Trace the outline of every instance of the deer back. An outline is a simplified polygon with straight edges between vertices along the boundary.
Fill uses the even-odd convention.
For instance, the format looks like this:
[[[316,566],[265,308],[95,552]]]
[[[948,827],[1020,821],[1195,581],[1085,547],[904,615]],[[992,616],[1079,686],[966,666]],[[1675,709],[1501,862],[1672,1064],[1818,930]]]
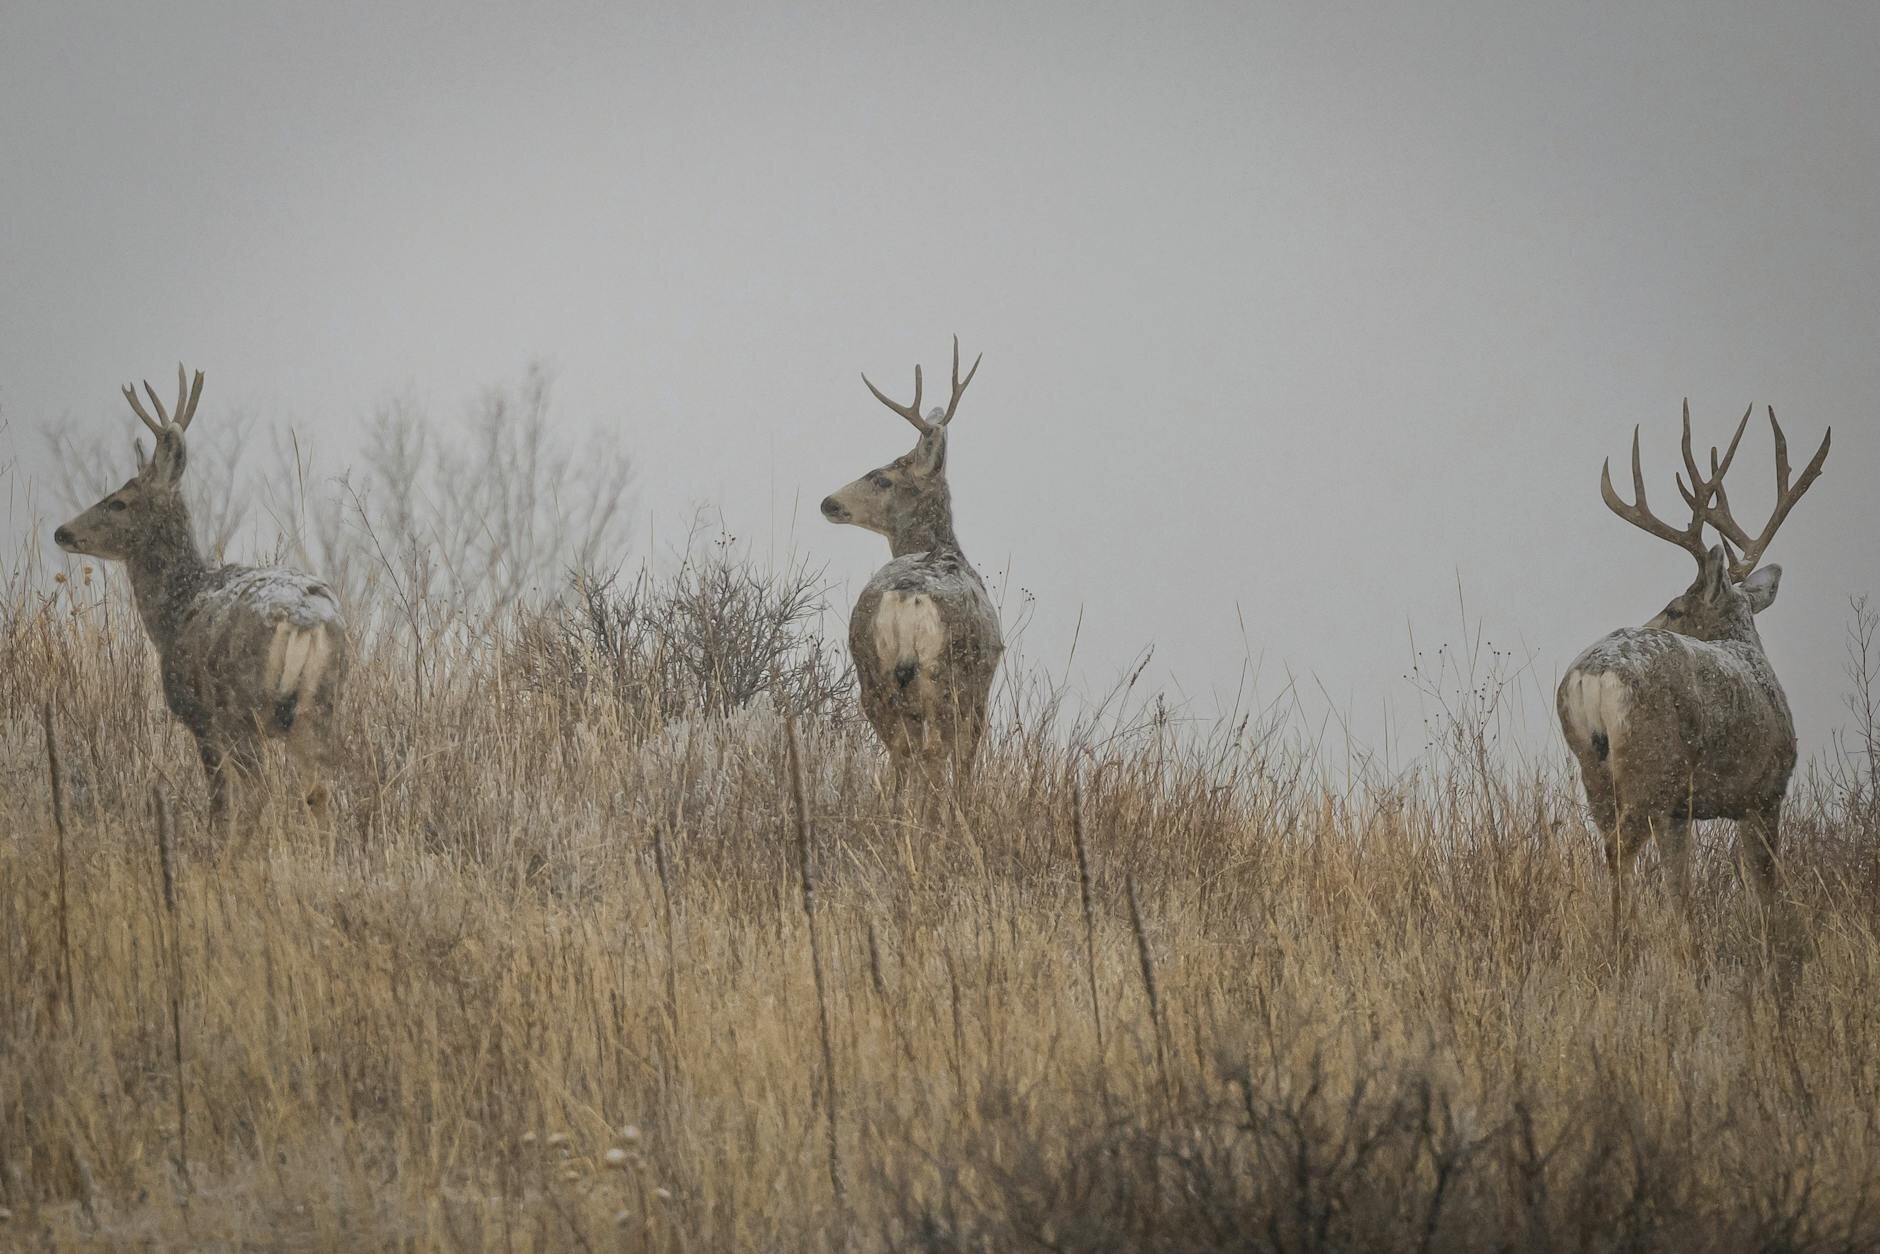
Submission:
[[[259,727],[264,733],[285,733],[303,705],[317,702],[330,708],[349,663],[344,620],[336,596],[325,582],[289,569],[230,567],[213,569],[177,621],[176,631],[163,651],[166,695],[179,716],[207,721],[230,733]]]
[[[1559,691],[1560,716],[1571,748],[1614,772],[1634,804],[1695,818],[1730,818],[1782,794],[1796,761],[1795,731],[1786,697],[1761,645],[1738,641],[1707,642],[1655,627],[1620,629],[1596,643],[1571,665]]]
[[[968,723],[982,723],[1003,646],[998,613],[979,575],[956,549],[898,557],[879,570],[864,588],[851,615],[849,641],[865,713],[880,731],[885,722],[914,715],[934,720],[941,735],[952,735]]]

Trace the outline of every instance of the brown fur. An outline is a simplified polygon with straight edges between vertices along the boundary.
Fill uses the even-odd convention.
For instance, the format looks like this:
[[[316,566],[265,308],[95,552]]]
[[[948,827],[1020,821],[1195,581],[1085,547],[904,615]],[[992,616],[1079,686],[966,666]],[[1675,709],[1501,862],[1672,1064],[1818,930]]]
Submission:
[[[1713,447],[1707,477],[1693,454],[1688,404],[1684,414],[1682,449],[1689,484],[1678,483],[1692,517],[1681,531],[1657,519],[1647,503],[1636,430],[1631,453],[1635,500],[1628,505],[1613,490],[1609,468],[1602,473],[1601,492],[1610,510],[1634,525],[1695,555],[1700,566],[1695,582],[1645,626],[1615,631],[1589,648],[1569,667],[1557,691],[1557,710],[1566,740],[1579,763],[1589,806],[1603,838],[1613,881],[1615,926],[1625,871],[1633,857],[1655,837],[1679,894],[1689,893],[1690,825],[1695,820],[1728,819],[1736,822],[1740,848],[1766,905],[1775,904],[1782,804],[1798,756],[1792,714],[1755,625],[1755,615],[1775,601],[1782,573],[1778,565],[1753,568],[1795,503],[1820,474],[1832,440],[1829,432],[1799,480],[1791,485],[1786,440],[1771,410],[1770,420],[1776,446],[1777,504],[1761,534],[1753,537],[1732,518],[1722,484],[1751,415],[1747,410],[1724,456]],[[1727,543],[1705,548],[1704,527],[1712,527]],[[1732,558],[1730,543],[1741,547],[1741,558]]]
[[[132,397],[133,406],[156,433],[156,455],[146,462],[139,447],[139,472],[123,486],[54,532],[60,549],[127,564],[138,613],[159,656],[163,692],[169,711],[193,733],[210,787],[211,813],[221,824],[228,820],[231,776],[251,781],[259,772],[263,739],[283,739],[310,786],[308,801],[324,810],[335,760],[334,719],[349,663],[349,648],[338,600],[324,582],[292,570],[211,564],[198,549],[180,482],[187,462],[184,430],[193,414],[195,395],[179,395],[176,421],[153,422]]]
[[[965,385],[960,379],[955,341],[953,405],[920,418],[918,369],[915,406],[903,407],[885,401],[921,432],[911,452],[858,478],[825,499],[821,510],[832,522],[862,526],[888,538],[893,559],[866,584],[851,614],[849,640],[864,712],[890,754],[898,790],[910,768],[931,780],[950,772],[956,781],[966,782],[987,724],[989,694],[1003,648],[998,614],[977,571],[965,557],[955,534],[946,471],[947,425]]]

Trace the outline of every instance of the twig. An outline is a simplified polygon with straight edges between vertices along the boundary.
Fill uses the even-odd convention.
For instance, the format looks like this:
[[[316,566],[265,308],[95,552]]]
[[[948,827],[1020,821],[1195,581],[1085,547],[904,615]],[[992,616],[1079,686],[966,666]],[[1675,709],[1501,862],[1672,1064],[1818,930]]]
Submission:
[[[165,909],[168,917],[171,958],[170,991],[174,1077],[178,1124],[178,1165],[186,1197],[192,1192],[187,1145],[187,1098],[183,1067],[184,1057],[184,1037],[181,1015],[183,973],[181,962],[180,934],[168,810],[160,793],[153,786],[152,797]]]
[[[832,1033],[828,1008],[816,911],[809,828],[795,720],[786,707],[785,726],[803,909],[807,922],[824,1070],[824,1095],[828,1165],[839,1213],[846,1229],[847,1204],[839,1154],[837,1119],[837,1088]]]
[[[653,826],[652,843],[656,870],[662,893],[666,956],[666,996],[674,1058],[678,1056],[678,1039],[680,1027],[680,1014],[676,975],[676,960],[675,919],[669,865],[664,835],[664,825],[656,821]]]
[[[1133,874],[1126,877],[1125,883],[1131,921],[1137,945],[1141,975],[1147,997],[1155,1043],[1157,1066],[1166,1100],[1172,1096],[1164,1035],[1161,1005],[1153,961],[1141,914]]]
[[[1094,897],[1085,832],[1080,779],[1073,778],[1073,836],[1077,861],[1086,946],[1086,971],[1098,1053],[1098,1078],[1100,1099],[1107,1115],[1110,1104],[1107,1077],[1107,1059],[1096,966],[1096,930],[1094,912]]]
[[[1125,877],[1125,885],[1132,927],[1136,938],[1141,975],[1147,997],[1155,1046],[1155,1054],[1162,1095],[1164,1118],[1173,1117],[1173,1095],[1167,1057],[1160,1000],[1153,962],[1143,922],[1134,878],[1132,874]],[[1149,1199],[1151,1221],[1159,1214],[1163,1185],[1160,1151],[1161,1135],[1159,1127],[1152,1127],[1153,1139],[1147,1151],[1147,1162],[1151,1183]]]
[[[49,699],[42,708],[45,743],[49,769],[52,807],[57,838],[56,847],[57,871],[57,912],[60,955],[60,969],[69,1027],[76,1024],[75,989],[69,932],[67,838],[63,799],[63,782],[53,729],[53,705]]]

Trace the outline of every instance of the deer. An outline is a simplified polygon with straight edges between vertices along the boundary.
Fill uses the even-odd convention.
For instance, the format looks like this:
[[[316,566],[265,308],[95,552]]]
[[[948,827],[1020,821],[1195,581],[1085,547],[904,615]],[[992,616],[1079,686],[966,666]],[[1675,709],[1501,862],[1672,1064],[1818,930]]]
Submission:
[[[876,400],[908,422],[918,434],[911,451],[865,474],[823,499],[820,512],[832,523],[862,527],[887,538],[892,559],[875,573],[858,596],[849,620],[849,645],[862,709],[890,757],[896,808],[910,774],[937,784],[950,772],[957,786],[966,787],[986,726],[991,687],[1004,649],[999,614],[977,569],[967,560],[955,532],[947,469],[948,430],[964,392],[979,369],[982,353],[962,380],[958,336],[954,336],[950,401],[922,416],[922,371],[915,365],[913,401],[904,405],[892,400],[863,375],[863,383]]]
[[[1664,872],[1681,900],[1689,907],[1691,824],[1697,820],[1734,820],[1741,859],[1750,867],[1765,912],[1775,908],[1782,806],[1798,754],[1793,717],[1756,627],[1755,616],[1776,601],[1782,567],[1758,564],[1786,518],[1820,475],[1831,445],[1831,428],[1799,478],[1792,481],[1786,438],[1771,406],[1768,412],[1774,441],[1777,495],[1772,515],[1754,538],[1733,518],[1724,482],[1755,407],[1747,409],[1724,455],[1711,447],[1707,477],[1693,455],[1689,402],[1685,402],[1681,451],[1690,482],[1675,476],[1691,518],[1681,530],[1659,519],[1648,505],[1636,426],[1631,451],[1634,502],[1627,504],[1613,488],[1609,458],[1601,474],[1601,497],[1611,511],[1634,527],[1689,552],[1699,568],[1692,584],[1642,627],[1621,628],[1592,645],[1570,665],[1557,690],[1557,710],[1566,741],[1577,760],[1589,808],[1601,834],[1612,883],[1612,912],[1617,932],[1625,874],[1632,859],[1656,837]],[[1705,526],[1715,531],[1719,543],[1705,545]]]
[[[193,734],[209,789],[211,823],[228,830],[230,787],[258,781],[264,740],[282,740],[308,787],[305,800],[317,817],[329,810],[337,707],[351,655],[339,600],[326,582],[294,570],[218,564],[205,559],[197,543],[181,484],[187,462],[186,433],[197,410],[205,376],[196,371],[192,385],[180,363],[174,414],[167,412],[153,387],[143,382],[155,419],[128,384],[122,393],[154,439],[154,453],[146,458],[141,439],[134,444],[138,470],[129,481],[53,532],[54,543],[65,552],[126,564],[136,609],[159,660],[162,690],[169,712]]]

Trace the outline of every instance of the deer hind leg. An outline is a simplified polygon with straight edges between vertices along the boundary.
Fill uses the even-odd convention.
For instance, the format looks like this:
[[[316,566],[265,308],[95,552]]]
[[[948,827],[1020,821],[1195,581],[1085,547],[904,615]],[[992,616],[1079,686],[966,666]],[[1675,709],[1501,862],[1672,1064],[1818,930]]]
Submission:
[[[205,775],[209,793],[209,815],[211,827],[219,833],[225,833],[228,825],[229,795],[231,788],[226,750],[218,741],[206,732],[196,732],[196,739],[199,756]]]
[[[209,784],[211,827],[222,837],[235,835],[245,839],[258,824],[263,796],[261,785],[262,762],[258,741],[250,737],[223,738],[207,732],[197,735],[199,755]]]
[[[287,752],[298,776],[300,795],[316,820],[323,821],[331,814],[338,762],[331,709],[308,709],[298,717],[286,738]]]
[[[1774,966],[1779,1007],[1785,1008],[1796,976],[1813,948],[1802,914],[1793,902],[1783,896],[1779,849],[1781,798],[1753,810],[1738,821],[1738,838],[1742,858],[1748,865],[1757,890],[1763,937]]]
[[[1617,837],[1617,808],[1613,781],[1605,763],[1589,754],[1580,757],[1582,780],[1589,809],[1601,838],[1610,869]]]
[[[1749,868],[1765,912],[1772,911],[1777,903],[1779,869],[1778,860],[1780,821],[1782,804],[1779,800],[1751,811],[1737,822],[1738,840],[1742,857]]]
[[[949,754],[953,774],[962,803],[970,798],[977,755],[986,729],[987,721],[983,705],[976,707],[968,705],[955,711],[954,732]]]
[[[327,737],[316,734],[296,734],[289,737],[287,743],[288,753],[299,778],[299,792],[310,812],[316,820],[323,821],[330,815],[333,801],[333,755]]]
[[[1661,868],[1664,878],[1681,905],[1688,909],[1692,905],[1691,865],[1692,825],[1690,819],[1673,816],[1664,820],[1658,827],[1658,840],[1661,858]]]
[[[1616,943],[1620,935],[1624,913],[1626,885],[1632,874],[1632,863],[1638,854],[1651,839],[1655,828],[1662,825],[1662,819],[1656,823],[1649,812],[1627,810],[1622,807],[1618,810],[1616,819],[1610,831],[1606,833],[1605,850],[1611,882],[1611,913],[1612,933]]]
[[[889,755],[890,793],[890,815],[896,820],[902,819],[904,812],[906,784],[909,767],[906,754],[891,748]]]

